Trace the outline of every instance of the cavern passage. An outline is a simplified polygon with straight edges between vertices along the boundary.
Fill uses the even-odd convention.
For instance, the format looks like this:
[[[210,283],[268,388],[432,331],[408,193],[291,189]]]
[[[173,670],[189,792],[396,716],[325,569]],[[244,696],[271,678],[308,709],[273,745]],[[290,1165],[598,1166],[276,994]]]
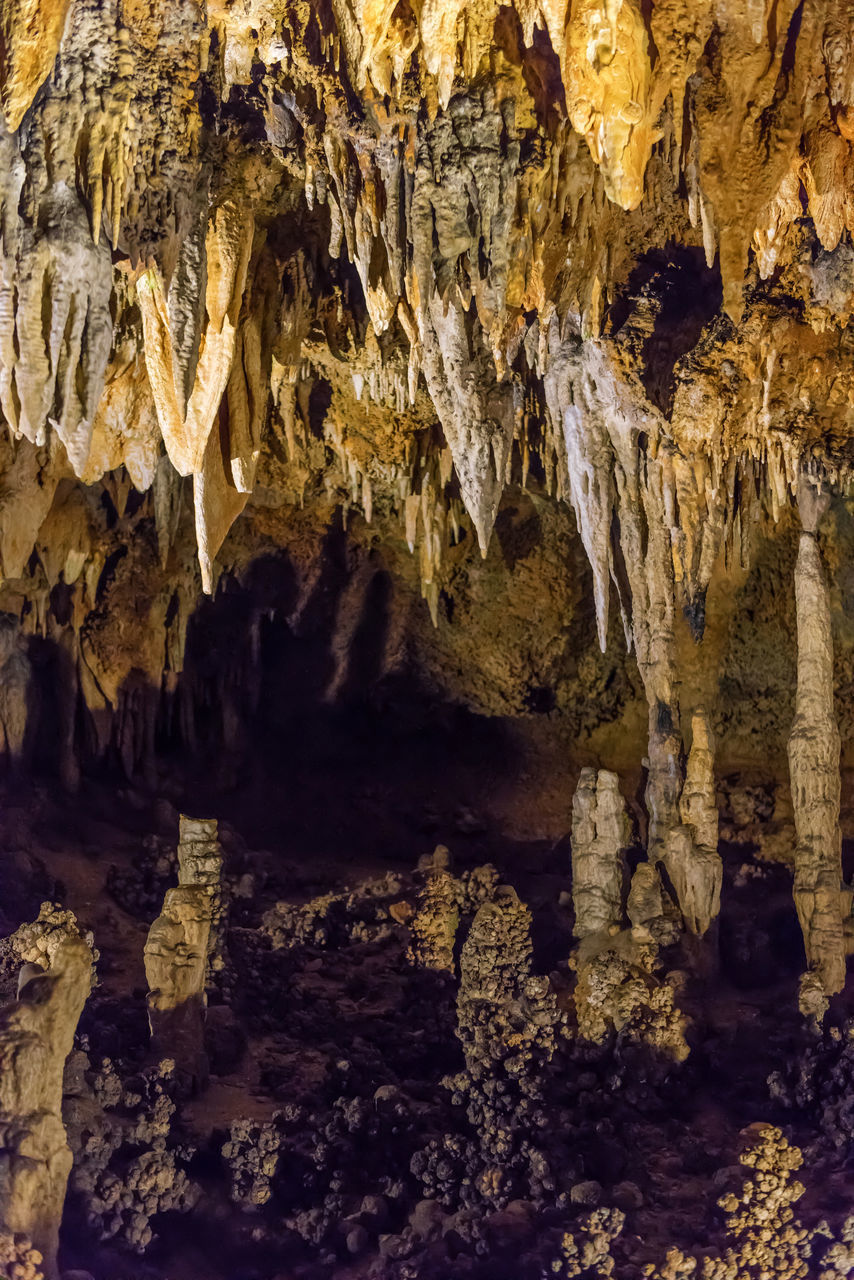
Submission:
[[[854,1276],[854,980],[845,983],[854,919],[854,6],[842,0],[0,0],[0,1260],[6,1280],[819,1280]]]

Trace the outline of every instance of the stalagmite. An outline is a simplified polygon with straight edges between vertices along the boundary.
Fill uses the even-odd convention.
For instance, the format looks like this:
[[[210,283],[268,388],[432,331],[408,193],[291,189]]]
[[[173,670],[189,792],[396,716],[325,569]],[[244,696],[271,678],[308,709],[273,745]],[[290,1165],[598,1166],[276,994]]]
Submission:
[[[204,886],[219,891],[222,871],[222,850],[218,836],[218,824],[216,819],[202,819],[180,814],[179,823],[179,840],[177,852],[179,869],[179,884]]]
[[[410,923],[411,943],[407,954],[411,962],[420,967],[453,974],[455,970],[454,950],[460,915],[457,890],[446,851],[441,850],[445,857],[433,857],[429,865],[424,868],[424,878],[416,899],[414,914]]]
[[[632,876],[626,911],[630,923],[633,928],[646,928],[654,921],[660,918],[663,912],[662,887],[661,880],[658,870],[652,863],[645,861],[638,864]]]
[[[65,1062],[73,1046],[75,1031],[93,980],[93,955],[91,945],[70,925],[58,931],[52,947],[43,954],[47,963],[27,962],[17,1001],[0,1010],[0,1228],[27,1236],[42,1255],[46,1280],[58,1280],[57,1254],[59,1231],[72,1159],[61,1114]]]
[[[669,832],[663,859],[686,924],[693,933],[703,935],[719,913],[723,868],[718,849],[718,811],[715,797],[713,736],[706,711],[697,707],[692,716],[692,745],[688,756],[685,779],[679,804],[682,822]]]
[[[194,1090],[207,1084],[208,1066],[204,1043],[207,978],[210,952],[215,940],[221,911],[220,886],[221,855],[215,821],[182,817],[178,850],[179,886],[167,889],[161,914],[150,928],[145,947],[145,970],[149,987],[148,1008],[154,1055],[172,1058],[184,1087]]]
[[[580,939],[622,924],[624,883],[626,870],[622,854],[630,843],[631,829],[616,774],[587,767],[582,769],[573,801],[572,840],[572,882],[576,937]]]
[[[182,814],[179,818],[179,842],[177,852],[179,870],[178,877],[180,886],[199,886],[209,889],[212,895],[210,943],[209,947],[210,967],[217,968],[217,958],[221,950],[223,941],[222,935],[224,916],[222,885],[223,854],[218,831],[217,819],[195,818]]]
[[[827,500],[819,496],[804,478],[799,489],[799,507],[803,524],[795,570],[795,591],[798,647],[795,716],[788,744],[789,765],[797,841],[795,852],[794,897],[805,945],[808,970],[817,974],[826,996],[842,990],[845,982],[845,955],[842,916],[842,879],[840,815],[840,738],[834,707],[833,670],[833,644],[828,591],[816,531]]]

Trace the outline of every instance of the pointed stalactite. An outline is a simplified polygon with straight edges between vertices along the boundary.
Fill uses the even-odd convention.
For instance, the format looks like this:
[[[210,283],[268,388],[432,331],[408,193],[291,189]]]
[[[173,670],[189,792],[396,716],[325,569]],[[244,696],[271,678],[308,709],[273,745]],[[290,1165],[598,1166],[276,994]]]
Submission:
[[[833,674],[833,647],[828,590],[816,531],[822,508],[810,486],[802,480],[799,503],[804,529],[800,536],[795,575],[798,649],[795,715],[788,746],[789,763],[796,834],[794,898],[804,938],[808,969],[817,976],[826,996],[842,990],[845,982],[845,955],[842,915],[842,877],[840,816],[840,738],[834,707]]]
[[[50,4],[41,0],[5,0],[0,13],[0,105],[8,130],[17,131],[38,90],[50,74],[57,55],[71,0],[51,0]]]
[[[602,652],[606,652],[612,571],[611,528],[615,497],[612,466],[613,454],[610,442],[601,426],[586,419],[578,405],[573,404],[566,407],[563,413],[563,430],[570,487],[570,497],[579,530],[593,573],[593,588],[599,646]]]
[[[482,557],[486,556],[502,493],[515,425],[515,415],[512,388],[497,384],[485,353],[479,327],[469,334],[461,307],[447,304],[435,294],[419,315],[423,370],[428,388],[452,454],[464,504],[475,528]]]
[[[193,484],[197,548],[203,591],[207,594],[213,593],[215,583],[214,560],[225,540],[232,525],[246,506],[249,495],[235,488],[229,460],[230,449],[227,428],[221,414],[208,439],[201,469],[193,476]]]
[[[564,72],[569,116],[573,127],[586,138],[591,153],[603,172],[607,196],[624,209],[635,209],[641,202],[646,167],[654,144],[661,139],[655,100],[651,92],[652,70],[648,49],[648,35],[641,4],[633,0],[623,0],[617,5],[604,6],[597,0],[578,0],[571,6],[571,19],[567,28],[567,48]]]
[[[85,208],[67,183],[56,182],[40,197],[37,226],[16,223],[14,233],[0,238],[0,408],[13,431],[42,446],[54,431],[63,444],[72,467],[80,475],[87,464],[96,412],[104,387],[113,334],[111,311],[112,270],[108,248],[92,243]],[[0,202],[7,201],[14,189],[7,178]]]
[[[163,453],[159,458],[153,480],[153,502],[158,553],[161,567],[165,569],[177,532],[181,514],[183,488],[184,480],[175,470],[167,454]]]
[[[202,333],[192,389],[187,398],[184,393],[184,372],[174,350],[169,312],[160,271],[152,264],[140,272],[136,282],[136,293],[142,317],[145,359],[164,443],[175,469],[182,475],[196,474],[201,470],[207,442],[229,378],[234,355],[238,319],[246,281],[255,225],[250,214],[228,203],[211,215],[206,241],[206,279],[205,304],[208,321]]]

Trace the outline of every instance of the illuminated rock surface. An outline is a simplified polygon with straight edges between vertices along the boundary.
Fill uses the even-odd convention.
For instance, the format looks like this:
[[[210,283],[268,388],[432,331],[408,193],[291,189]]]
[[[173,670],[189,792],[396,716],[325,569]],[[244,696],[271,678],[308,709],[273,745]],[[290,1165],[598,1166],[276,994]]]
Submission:
[[[0,1266],[10,1278],[87,1271],[98,1280],[426,1280],[459,1276],[835,1277],[854,1270],[850,1095],[854,718],[854,326],[854,19],[849,1],[464,0],[5,0],[0,7],[0,929],[2,1152]],[[90,997],[82,949],[99,964]]]

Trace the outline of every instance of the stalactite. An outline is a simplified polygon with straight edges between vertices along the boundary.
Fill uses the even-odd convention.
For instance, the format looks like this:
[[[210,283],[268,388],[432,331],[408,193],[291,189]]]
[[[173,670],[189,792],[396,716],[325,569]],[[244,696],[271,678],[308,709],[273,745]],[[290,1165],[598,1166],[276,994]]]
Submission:
[[[162,282],[156,268],[150,267],[140,273],[135,285],[143,322],[145,357],[164,443],[175,468],[182,475],[198,474],[202,468],[206,445],[227,384],[233,360],[239,311],[245,287],[254,230],[251,219],[233,204],[226,204],[211,216],[206,241],[206,275],[205,304],[207,320],[201,343],[192,390],[187,399],[186,415],[181,408],[170,324]]]

